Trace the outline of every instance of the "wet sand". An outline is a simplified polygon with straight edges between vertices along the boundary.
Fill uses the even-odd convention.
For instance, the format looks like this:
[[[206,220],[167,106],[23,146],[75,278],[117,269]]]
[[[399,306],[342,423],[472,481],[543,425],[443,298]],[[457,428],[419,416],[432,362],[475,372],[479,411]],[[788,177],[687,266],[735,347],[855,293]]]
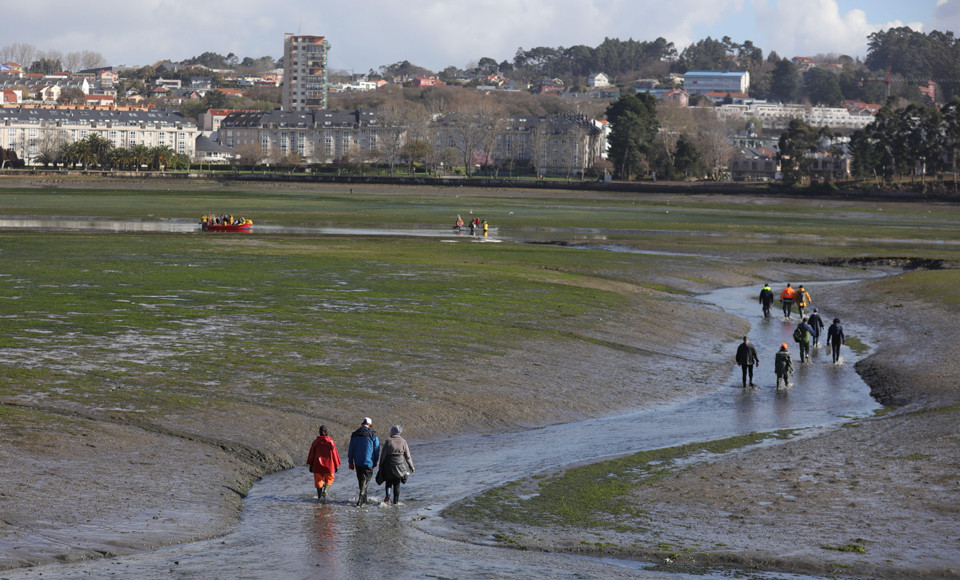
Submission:
[[[845,322],[847,335],[857,334],[857,324],[868,324],[877,331],[878,349],[855,366],[880,403],[899,406],[880,416],[861,420],[778,445],[734,453],[643,487],[633,495],[633,503],[646,513],[635,522],[625,515],[624,526],[647,531],[640,533],[511,526],[503,532],[529,549],[618,555],[662,563],[661,569],[683,571],[702,566],[863,578],[943,578],[960,576],[960,513],[956,501],[960,487],[960,456],[958,452],[960,416],[960,363],[955,355],[958,333],[956,313],[945,306],[885,295],[883,279],[854,285],[817,291],[817,302]],[[920,337],[936,337],[935,344],[925,344]]]
[[[365,413],[416,427],[416,438],[424,441],[454,434],[550,424],[607,413],[613,409],[672,400],[706,390],[730,374],[729,342],[747,328],[713,309],[698,307],[692,299],[659,302],[661,310],[636,311],[608,324],[603,341],[631,346],[631,357],[618,357],[600,346],[570,354],[540,343],[488,361],[454,382],[426,376],[418,396],[372,407],[348,401],[337,402],[335,415],[320,418],[253,407],[227,416],[212,408],[201,415],[171,416],[149,426],[120,409],[56,408],[38,424],[14,432],[0,423],[0,569],[128,553],[221,534],[237,521],[244,491],[262,474],[300,464],[318,419],[340,433],[348,433]],[[733,455],[649,487],[635,497],[658,521],[657,536],[676,545],[697,545],[701,550],[685,562],[869,577],[947,577],[960,575],[960,522],[956,500],[960,487],[958,443],[960,362],[955,357],[958,329],[956,313],[943,306],[878,293],[883,280],[862,282],[841,291],[822,291],[815,298],[844,320],[849,333],[867,312],[871,328],[882,329],[877,352],[858,364],[858,370],[881,401],[901,406],[887,415],[770,448]],[[701,279],[717,285],[754,284],[758,273],[773,280],[783,278],[775,266],[702,273]],[[649,379],[640,390],[626,392],[606,387],[669,358],[672,380]],[[577,534],[551,529],[550,541],[530,548],[582,551]],[[823,549],[862,540],[865,554]],[[42,409],[43,401],[6,401],[5,412],[15,413],[18,404]],[[808,267],[806,279],[816,279],[817,266]],[[483,390],[463,389],[462,384],[483,384]],[[657,323],[667,316],[674,322],[667,329]],[[633,555],[646,558],[657,552],[638,550]],[[917,343],[922,337],[937,338],[934,344]],[[640,332],[653,326],[662,332]]]

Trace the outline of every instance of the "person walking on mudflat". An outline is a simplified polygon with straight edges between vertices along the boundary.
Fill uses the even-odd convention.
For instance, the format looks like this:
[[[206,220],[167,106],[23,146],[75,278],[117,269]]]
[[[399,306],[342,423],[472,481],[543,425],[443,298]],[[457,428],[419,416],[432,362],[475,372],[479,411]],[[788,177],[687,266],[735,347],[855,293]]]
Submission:
[[[775,371],[777,378],[777,389],[781,389],[781,380],[785,389],[790,387],[789,379],[789,375],[793,373],[794,369],[791,357],[788,351],[788,345],[784,342],[775,356]]]
[[[755,348],[749,341],[748,337],[744,335],[743,341],[738,347],[735,358],[737,365],[741,367],[742,371],[743,388],[747,388],[748,384],[748,374],[749,376],[749,385],[754,388],[753,377],[753,370],[754,366],[759,366],[759,360],[757,352]]]
[[[377,467],[380,455],[380,443],[376,432],[371,428],[372,420],[368,417],[364,417],[360,427],[352,433],[348,450],[348,465],[350,470],[356,470],[359,488],[359,493],[356,506],[360,506],[366,503],[368,486],[373,477],[373,469]]]
[[[809,293],[805,289],[803,285],[800,285],[796,292],[796,302],[798,311],[801,318],[803,318],[803,311],[806,307],[812,303],[812,299]]]
[[[796,290],[792,288],[789,282],[781,294],[781,302],[784,316],[787,318],[791,317],[792,308],[796,297]]]
[[[832,359],[834,363],[838,363],[840,356],[840,346],[845,343],[845,338],[844,331],[839,318],[834,318],[833,322],[827,332],[827,346],[832,346]]]
[[[819,338],[825,326],[818,312],[818,308],[814,308],[812,313],[808,319],[808,324],[812,331],[812,347],[819,347],[820,343]]]
[[[341,462],[335,443],[329,435],[325,426],[321,425],[319,429],[319,434],[311,446],[307,460],[307,464],[313,474],[319,500],[324,500],[327,494],[327,490],[334,480],[336,473]]]
[[[765,318],[769,317],[771,308],[775,297],[769,284],[765,284],[759,295],[759,302],[762,306],[763,314]]]
[[[800,358],[800,363],[808,362],[811,345],[812,333],[812,328],[809,326],[807,318],[803,318],[801,322],[794,331],[793,338],[799,344]]]
[[[391,487],[393,491],[393,504],[397,504],[399,500],[400,484],[406,482],[408,475],[415,470],[412,461],[408,444],[401,436],[402,428],[398,425],[394,425],[391,429],[391,436],[385,440],[381,447],[380,466],[376,478],[377,484],[386,483],[384,504],[390,503]]]

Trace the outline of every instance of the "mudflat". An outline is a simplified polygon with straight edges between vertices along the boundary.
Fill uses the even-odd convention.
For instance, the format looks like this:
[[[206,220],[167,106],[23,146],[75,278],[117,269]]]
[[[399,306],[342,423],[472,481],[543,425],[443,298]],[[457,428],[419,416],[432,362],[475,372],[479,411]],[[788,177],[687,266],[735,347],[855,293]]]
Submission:
[[[244,383],[245,392],[222,403],[211,386],[208,400],[195,392],[172,404],[157,385],[158,402],[125,398],[127,385],[101,371],[117,353],[56,376],[65,384],[21,389],[45,363],[26,364],[19,350],[31,348],[24,336],[46,336],[46,326],[14,327],[19,340],[3,342],[5,387],[0,397],[0,513],[0,569],[126,553],[222,534],[237,520],[244,491],[261,475],[301,464],[319,422],[344,435],[365,415],[414,427],[418,439],[552,424],[696,395],[730,374],[729,350],[748,325],[696,301],[695,294],[719,286],[737,286],[778,279],[839,279],[851,273],[821,249],[808,261],[788,261],[747,244],[721,260],[649,260],[633,278],[609,263],[586,270],[536,264],[537,284],[556,284],[616,295],[618,303],[568,312],[559,309],[543,315],[557,326],[517,347],[463,350],[416,363],[416,377],[375,371],[367,387],[326,393],[323,402],[301,405],[295,400],[268,399],[263,384]],[[960,367],[957,359],[956,270],[940,270],[934,279],[890,270],[890,276],[820,292],[816,299],[844,318],[868,318],[881,343],[857,368],[879,401],[892,407],[886,414],[770,447],[729,454],[637,491],[631,500],[643,505],[657,525],[646,537],[607,535],[601,543],[622,556],[665,561],[664,567],[704,565],[870,577],[944,577],[958,574],[960,525],[955,500],[960,487],[957,432]],[[551,529],[514,538],[549,537],[547,541],[528,541],[526,548],[590,552],[578,530]],[[610,388],[667,359],[673,374],[650,377],[634,390]],[[4,315],[13,321],[16,304],[10,299],[28,291],[7,271]],[[111,393],[108,404],[71,386],[71,381]],[[662,196],[663,205],[678,207],[691,198]],[[702,547],[679,554],[660,545]],[[824,537],[850,540],[826,548]],[[853,202],[843,208],[856,218],[860,209]],[[351,242],[338,240],[324,250]]]

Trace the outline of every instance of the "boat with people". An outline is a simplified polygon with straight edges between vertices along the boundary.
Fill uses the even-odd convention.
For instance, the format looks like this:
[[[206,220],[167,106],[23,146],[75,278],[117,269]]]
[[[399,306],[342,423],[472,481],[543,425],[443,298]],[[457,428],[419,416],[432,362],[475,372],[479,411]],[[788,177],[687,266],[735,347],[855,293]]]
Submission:
[[[252,220],[243,217],[237,218],[228,214],[217,216],[213,214],[208,214],[201,217],[200,225],[203,231],[238,232],[249,232],[253,224]]]

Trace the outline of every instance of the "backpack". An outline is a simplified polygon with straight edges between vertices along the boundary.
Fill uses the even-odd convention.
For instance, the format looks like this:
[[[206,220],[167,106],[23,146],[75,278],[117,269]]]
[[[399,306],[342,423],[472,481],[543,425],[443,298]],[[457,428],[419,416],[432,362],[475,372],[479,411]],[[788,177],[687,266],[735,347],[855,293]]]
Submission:
[[[803,337],[803,333],[802,328],[798,327],[794,330],[793,334],[793,338],[795,342],[799,343]]]

